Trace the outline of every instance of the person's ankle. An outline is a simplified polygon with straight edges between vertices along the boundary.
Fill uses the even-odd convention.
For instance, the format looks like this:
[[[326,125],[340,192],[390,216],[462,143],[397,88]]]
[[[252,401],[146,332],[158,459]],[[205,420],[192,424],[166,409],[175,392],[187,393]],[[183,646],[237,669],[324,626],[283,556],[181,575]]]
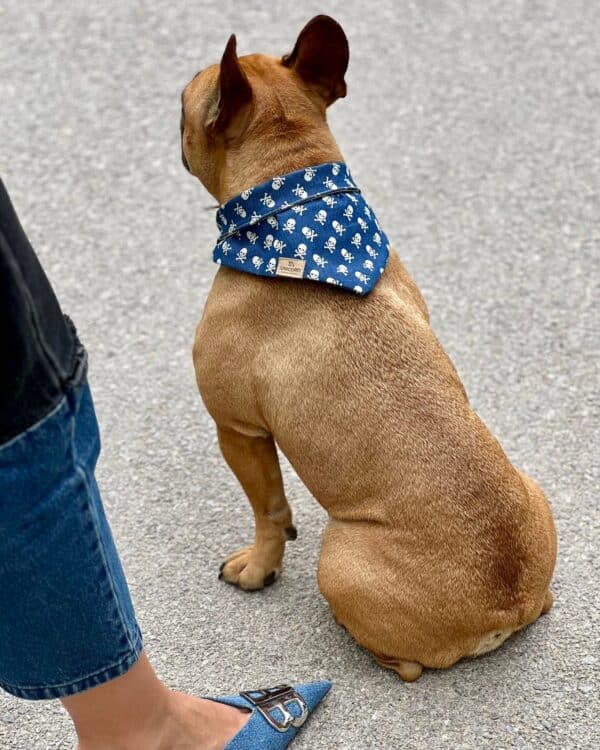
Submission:
[[[170,692],[155,673],[144,651],[137,662],[123,675],[98,686],[62,699],[63,704],[73,720],[79,741],[79,750],[154,750],[162,740],[161,732],[167,723],[170,707]]]
[[[97,733],[93,736],[87,736],[78,732],[78,750],[141,750],[163,750],[164,746],[171,749],[172,745],[165,745],[165,739],[169,733],[169,728],[171,723],[169,695],[170,691],[165,687],[163,696],[148,705],[142,720],[129,722],[125,725],[107,725],[101,736]]]

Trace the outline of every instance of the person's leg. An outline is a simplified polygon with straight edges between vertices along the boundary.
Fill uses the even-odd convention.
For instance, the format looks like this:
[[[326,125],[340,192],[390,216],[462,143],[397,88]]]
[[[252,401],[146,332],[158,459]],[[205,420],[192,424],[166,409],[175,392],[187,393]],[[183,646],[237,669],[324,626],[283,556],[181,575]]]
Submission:
[[[236,708],[173,693],[160,682],[143,653],[141,637],[121,565],[104,512],[93,470],[101,447],[91,394],[85,379],[85,355],[71,323],[64,319],[49,283],[19,223],[0,180],[0,470],[0,687],[19,697],[33,699],[60,698],[74,720],[82,750],[140,750],[223,748],[248,719]]]
[[[0,179],[0,445],[41,419],[57,405],[70,383],[81,381],[85,374],[86,358],[70,320],[63,315],[50,284],[21,226],[4,185]]]

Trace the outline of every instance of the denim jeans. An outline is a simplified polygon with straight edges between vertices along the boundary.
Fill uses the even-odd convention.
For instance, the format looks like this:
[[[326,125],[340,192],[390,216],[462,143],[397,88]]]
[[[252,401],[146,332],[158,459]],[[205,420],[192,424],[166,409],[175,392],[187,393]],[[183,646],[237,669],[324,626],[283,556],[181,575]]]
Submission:
[[[0,687],[19,697],[31,699],[63,698],[124,674],[140,658],[142,640],[127,585],[103,507],[94,472],[100,449],[100,438],[86,371],[86,356],[71,322],[63,316],[49,283],[20,226],[6,192],[0,180]]]

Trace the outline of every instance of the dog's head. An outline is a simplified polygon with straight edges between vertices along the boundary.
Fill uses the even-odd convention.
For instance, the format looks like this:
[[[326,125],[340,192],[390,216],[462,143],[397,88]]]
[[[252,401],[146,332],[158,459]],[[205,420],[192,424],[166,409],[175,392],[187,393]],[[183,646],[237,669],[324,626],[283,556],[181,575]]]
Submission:
[[[340,25],[332,18],[322,15],[312,19],[301,32],[291,53],[280,58],[259,54],[237,57],[235,34],[230,37],[220,62],[199,72],[183,91],[181,123],[182,157],[185,168],[196,176],[214,197],[221,202],[249,187],[275,175],[326,161],[343,159],[326,123],[326,108],[337,99],[346,95],[345,75],[349,57],[348,42]]]

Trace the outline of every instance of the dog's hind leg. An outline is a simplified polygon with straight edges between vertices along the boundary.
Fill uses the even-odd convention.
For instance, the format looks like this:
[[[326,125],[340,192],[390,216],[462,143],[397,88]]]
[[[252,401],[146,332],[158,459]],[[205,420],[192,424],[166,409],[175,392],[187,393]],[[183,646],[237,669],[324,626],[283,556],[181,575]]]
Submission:
[[[292,523],[292,514],[284,493],[282,477],[275,444],[271,436],[249,436],[233,430],[218,427],[219,442],[223,456],[241,484],[251,504],[255,519],[255,539],[253,544],[229,556],[222,565],[219,577],[229,583],[238,585],[245,590],[257,590],[274,582],[281,572],[286,539],[295,539],[296,531]]]

